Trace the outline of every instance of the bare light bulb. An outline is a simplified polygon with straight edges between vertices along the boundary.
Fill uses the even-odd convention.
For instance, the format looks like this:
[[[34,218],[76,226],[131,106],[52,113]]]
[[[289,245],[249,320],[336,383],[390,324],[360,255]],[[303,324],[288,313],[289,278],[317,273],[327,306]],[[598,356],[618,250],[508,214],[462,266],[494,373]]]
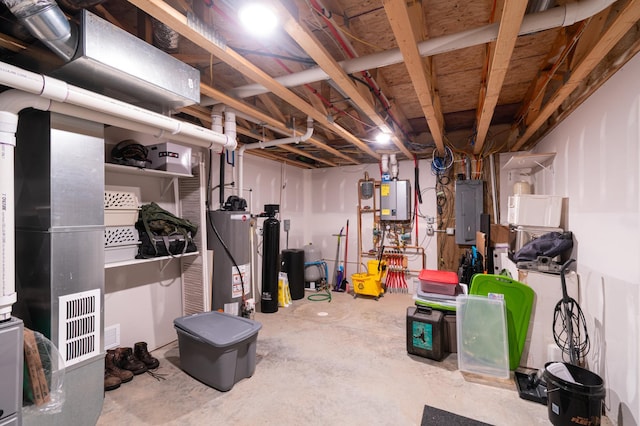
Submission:
[[[387,144],[390,140],[391,139],[391,135],[389,133],[383,132],[381,132],[377,134],[376,138],[376,142],[380,144]]]
[[[247,31],[252,34],[258,36],[264,36],[270,34],[276,27],[278,23],[278,20],[273,10],[259,2],[253,2],[245,5],[241,8],[238,14],[241,22]]]

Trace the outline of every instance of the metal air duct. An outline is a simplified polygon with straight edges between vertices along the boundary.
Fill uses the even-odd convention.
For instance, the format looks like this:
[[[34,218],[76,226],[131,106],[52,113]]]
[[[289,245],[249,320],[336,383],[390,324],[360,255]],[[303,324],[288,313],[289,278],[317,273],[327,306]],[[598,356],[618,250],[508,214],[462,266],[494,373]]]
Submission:
[[[28,29],[30,33],[41,41],[51,50],[66,61],[70,60],[76,52],[78,42],[77,29],[69,23],[69,22],[54,0],[25,1],[27,0],[2,0],[2,2],[20,22],[24,26]]]
[[[53,0],[1,0],[33,36],[41,41],[65,62],[62,66],[37,64],[36,67],[50,67],[46,69],[39,68],[35,71],[54,76],[91,91],[160,113],[166,113],[200,102],[200,74],[198,70],[176,59],[170,55],[83,9],[77,16],[78,25],[68,20]],[[177,48],[177,41],[170,31],[165,31],[162,47],[170,50]],[[29,67],[29,59],[25,55],[15,58],[19,65]]]
[[[200,102],[200,75],[199,71],[89,12],[84,10],[80,12],[79,39],[78,50],[70,62],[49,74],[68,82],[98,93],[159,112],[167,112]]]

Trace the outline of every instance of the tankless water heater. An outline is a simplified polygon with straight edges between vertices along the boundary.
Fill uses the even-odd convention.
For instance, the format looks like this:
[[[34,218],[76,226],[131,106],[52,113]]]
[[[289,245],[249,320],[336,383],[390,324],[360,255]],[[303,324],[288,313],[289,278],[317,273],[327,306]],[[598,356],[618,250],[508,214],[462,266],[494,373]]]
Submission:
[[[411,220],[411,188],[409,180],[393,180],[380,182],[380,219],[383,221],[407,222]]]

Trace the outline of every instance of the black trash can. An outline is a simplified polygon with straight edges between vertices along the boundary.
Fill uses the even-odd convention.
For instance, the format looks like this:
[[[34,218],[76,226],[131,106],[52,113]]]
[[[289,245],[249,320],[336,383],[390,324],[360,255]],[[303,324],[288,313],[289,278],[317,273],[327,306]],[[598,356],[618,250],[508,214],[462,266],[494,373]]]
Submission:
[[[290,293],[292,300],[298,300],[304,298],[304,276],[305,272],[304,263],[304,250],[300,249],[287,249],[282,251],[281,260],[282,258],[281,268],[281,272],[286,272],[288,277]]]
[[[574,424],[601,425],[601,420],[605,391],[602,379],[596,374],[590,371],[568,363],[564,363],[576,384],[556,376],[548,370],[549,366],[554,363],[546,363],[543,376],[547,384],[548,416],[552,424],[556,426]]]

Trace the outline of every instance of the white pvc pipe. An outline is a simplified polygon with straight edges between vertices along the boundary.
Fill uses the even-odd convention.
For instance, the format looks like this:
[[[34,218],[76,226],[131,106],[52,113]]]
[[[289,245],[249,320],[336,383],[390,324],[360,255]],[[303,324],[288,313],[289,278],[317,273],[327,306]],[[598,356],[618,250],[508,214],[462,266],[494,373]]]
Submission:
[[[396,154],[393,154],[393,153],[389,155],[389,160],[391,179],[396,180],[397,179],[399,170],[397,160]]]
[[[8,64],[0,62],[0,83],[48,99],[62,103],[67,103],[88,109],[149,126],[167,132],[169,138],[179,135],[211,145],[219,145],[232,150],[236,148],[237,142],[220,133],[163,115],[70,85],[62,81],[46,76],[30,72]]]
[[[256,143],[249,145],[246,144],[241,146],[238,150],[238,196],[242,196],[244,182],[243,175],[243,166],[244,152],[247,150],[277,146],[287,144],[304,142],[312,136],[314,128],[313,127],[313,120],[311,117],[307,117],[307,130],[303,135],[280,139],[273,140],[265,143]]]
[[[5,321],[11,318],[12,305],[17,301],[17,294],[15,290],[15,200],[14,177],[14,163],[16,139],[15,135],[18,123],[18,117],[17,112],[29,105],[25,98],[12,91],[7,91],[5,96],[0,95],[0,120],[0,321]],[[38,106],[43,107],[49,104],[48,100],[37,102]]]
[[[518,35],[525,35],[553,28],[568,26],[592,16],[614,3],[616,0],[585,0],[555,7],[542,12],[525,15]],[[425,57],[491,42],[497,39],[499,28],[499,23],[494,23],[477,28],[422,41],[418,45],[420,55]],[[404,61],[402,54],[398,48],[391,50],[339,62],[344,71],[348,74],[379,68],[400,63]],[[274,79],[286,87],[293,87],[329,79],[328,74],[318,66],[300,72],[289,74]],[[240,99],[269,92],[266,88],[259,84],[249,84],[231,90],[232,94]]]
[[[168,138],[175,142],[179,142],[193,146],[205,148],[210,148],[212,144],[199,140],[195,140],[191,137],[180,134],[175,135],[171,135],[167,132],[145,124],[130,121],[124,118],[116,117],[103,113],[89,110],[73,105],[56,102],[51,102],[49,109],[42,109],[95,122],[114,126],[129,130],[151,135],[158,139]]]
[[[491,154],[489,157],[490,163],[490,176],[492,188],[492,199],[494,218],[494,223],[499,224],[500,222],[497,193],[498,189],[495,168],[495,154]]]

